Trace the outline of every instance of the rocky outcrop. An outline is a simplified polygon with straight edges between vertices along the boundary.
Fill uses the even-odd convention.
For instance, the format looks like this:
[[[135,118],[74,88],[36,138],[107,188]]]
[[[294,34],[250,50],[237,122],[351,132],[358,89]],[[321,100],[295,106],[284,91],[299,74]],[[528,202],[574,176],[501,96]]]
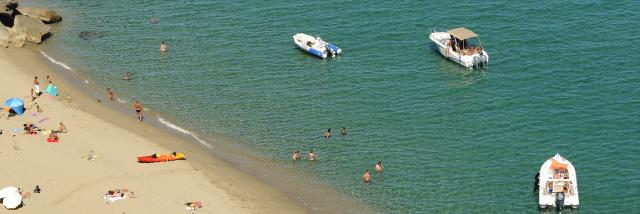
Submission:
[[[6,26],[0,26],[0,47],[2,47],[6,48],[11,46],[14,47],[22,47],[25,45],[26,41],[26,35],[21,35],[17,33],[14,29],[5,27]]]
[[[22,8],[18,9],[19,13],[26,16],[41,20],[42,21],[48,24],[60,22],[63,18],[54,11],[48,8],[39,8],[25,7],[27,8]]]
[[[25,35],[28,42],[29,41],[38,44],[42,42],[43,37],[50,35],[51,27],[45,24],[39,20],[34,18],[29,17],[22,15],[15,16],[13,29],[17,32],[19,36],[21,35]]]
[[[61,21],[62,17],[52,10],[47,8],[18,8],[18,4],[17,0],[0,0],[0,28],[0,47],[23,47],[27,41],[38,44],[51,35],[51,26],[45,24],[55,23]]]

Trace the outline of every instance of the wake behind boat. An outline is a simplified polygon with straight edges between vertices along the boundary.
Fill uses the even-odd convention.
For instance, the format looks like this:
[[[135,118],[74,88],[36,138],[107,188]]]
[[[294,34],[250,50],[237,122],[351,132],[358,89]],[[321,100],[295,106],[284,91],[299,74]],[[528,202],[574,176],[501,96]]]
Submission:
[[[557,154],[555,156],[547,160],[542,166],[539,172],[539,181],[538,185],[539,199],[539,206],[542,210],[548,207],[556,207],[557,210],[562,210],[564,206],[570,206],[575,209],[579,207],[579,199],[577,179],[575,169],[571,163],[563,157]]]
[[[301,49],[311,54],[324,59],[328,56],[332,56],[333,57],[339,54],[341,54],[342,50],[336,46],[330,43],[323,41],[319,36],[315,37],[315,38],[309,35],[302,33],[298,33],[293,36],[294,43]]]
[[[430,40],[436,45],[441,55],[461,65],[469,68],[474,67],[486,66],[488,64],[489,56],[482,46],[478,38],[477,34],[463,27],[452,29],[445,31],[447,32],[434,30],[429,36]]]

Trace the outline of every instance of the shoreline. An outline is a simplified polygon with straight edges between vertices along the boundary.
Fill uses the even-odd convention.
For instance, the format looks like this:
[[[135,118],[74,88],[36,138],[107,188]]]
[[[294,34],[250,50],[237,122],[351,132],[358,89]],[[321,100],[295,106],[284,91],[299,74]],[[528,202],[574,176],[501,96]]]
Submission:
[[[292,198],[252,176],[238,170],[224,161],[202,152],[198,145],[192,143],[182,137],[145,123],[140,124],[133,116],[129,117],[126,112],[122,112],[103,102],[98,102],[91,96],[91,92],[84,91],[75,84],[66,81],[70,78],[61,76],[36,50],[26,49],[10,49],[1,50],[2,63],[13,65],[14,69],[8,69],[5,74],[8,81],[15,81],[26,90],[14,89],[6,89],[3,95],[23,98],[30,86],[29,76],[38,76],[42,79],[49,74],[60,91],[60,96],[52,100],[53,105],[64,105],[67,110],[77,111],[79,115],[84,113],[107,126],[115,126],[117,137],[121,135],[133,135],[141,139],[135,141],[149,141],[144,145],[130,145],[146,147],[149,152],[154,152],[154,150],[179,151],[186,153],[188,160],[178,164],[186,166],[202,176],[193,175],[189,178],[199,177],[206,180],[223,195],[223,199],[235,202],[222,204],[230,208],[234,208],[237,212],[250,213],[304,213],[309,211],[300,205]],[[138,167],[134,157],[109,157],[113,158],[124,158],[128,162],[135,163],[133,167]],[[55,111],[54,108],[50,109],[49,104],[45,105],[40,104],[44,109],[45,113]],[[64,103],[60,99],[67,96],[71,96],[72,100],[70,104]],[[23,172],[17,177],[33,177],[32,173]],[[207,204],[214,204],[214,201],[203,201],[205,206],[201,211],[207,211]],[[31,212],[29,207],[21,208],[21,212]],[[65,170],[64,174],[74,175],[73,171]],[[68,127],[76,133],[78,128]],[[6,75],[13,72],[17,75]],[[146,115],[148,119],[152,119],[150,115]],[[129,132],[136,129],[135,134]],[[83,159],[76,159],[79,163]],[[133,141],[129,144],[138,144]],[[220,197],[214,200],[221,201]],[[100,133],[87,133],[91,135]],[[8,134],[0,137],[6,138]],[[126,177],[129,172],[124,172]],[[180,186],[180,182],[175,182]],[[29,199],[34,201],[39,199]],[[68,120],[71,118],[62,118]]]

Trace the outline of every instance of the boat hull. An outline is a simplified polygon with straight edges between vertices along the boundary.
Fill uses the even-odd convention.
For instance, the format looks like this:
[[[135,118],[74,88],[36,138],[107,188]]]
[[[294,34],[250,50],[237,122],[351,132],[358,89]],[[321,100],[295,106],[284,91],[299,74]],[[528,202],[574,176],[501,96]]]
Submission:
[[[329,56],[335,56],[341,53],[342,51],[340,48],[330,43],[325,42],[319,37],[315,38],[309,35],[302,33],[298,33],[293,36],[293,40],[296,45],[302,50],[312,55],[319,57],[323,59],[327,58]]]
[[[538,185],[538,189],[539,199],[538,206],[543,209],[551,207],[555,207],[557,209],[561,209],[562,207],[557,207],[556,197],[557,193],[562,192],[564,193],[563,207],[567,207],[576,208],[579,206],[579,196],[577,178],[574,167],[570,162],[559,155],[557,155],[545,161],[545,162],[540,169],[540,177]]]

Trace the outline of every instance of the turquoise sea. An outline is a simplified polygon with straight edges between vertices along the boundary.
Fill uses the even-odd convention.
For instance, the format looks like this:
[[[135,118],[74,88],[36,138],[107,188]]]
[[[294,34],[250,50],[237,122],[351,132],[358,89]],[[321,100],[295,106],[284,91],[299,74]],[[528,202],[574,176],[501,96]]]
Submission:
[[[381,213],[537,213],[537,196],[531,192],[534,175],[546,159],[558,153],[569,159],[577,169],[581,204],[580,213],[640,213],[640,49],[635,44],[640,37],[640,1],[586,1],[535,2],[335,1],[300,2],[279,0],[267,1],[162,1],[158,0],[116,1],[46,0],[41,3],[56,9],[65,17],[54,36],[41,47],[48,55],[65,64],[97,87],[111,87],[126,101],[137,99],[172,123],[194,133],[216,149],[237,145],[253,158],[290,172],[277,179],[296,180],[297,176],[314,178],[333,187],[348,201],[370,207]],[[487,69],[468,70],[444,59],[429,41],[428,35],[433,27],[452,28],[464,25],[478,33],[491,58]],[[294,46],[291,36],[299,32],[318,35],[344,49],[343,56],[322,60],[303,53]],[[316,163],[290,163],[291,151],[317,149],[321,160]],[[362,171],[373,168],[376,161],[384,161],[385,173],[373,175],[374,183],[367,187],[361,182]],[[328,142],[321,137],[326,128],[332,128],[334,137]],[[168,53],[160,56],[158,49],[161,40],[168,44]],[[120,80],[126,70],[132,72],[135,78],[129,82]],[[338,134],[341,126],[348,127],[349,134],[343,137]],[[224,137],[229,142],[211,141],[211,136]],[[159,17],[159,24],[149,23],[153,16]],[[320,210],[326,204],[307,204]]]

